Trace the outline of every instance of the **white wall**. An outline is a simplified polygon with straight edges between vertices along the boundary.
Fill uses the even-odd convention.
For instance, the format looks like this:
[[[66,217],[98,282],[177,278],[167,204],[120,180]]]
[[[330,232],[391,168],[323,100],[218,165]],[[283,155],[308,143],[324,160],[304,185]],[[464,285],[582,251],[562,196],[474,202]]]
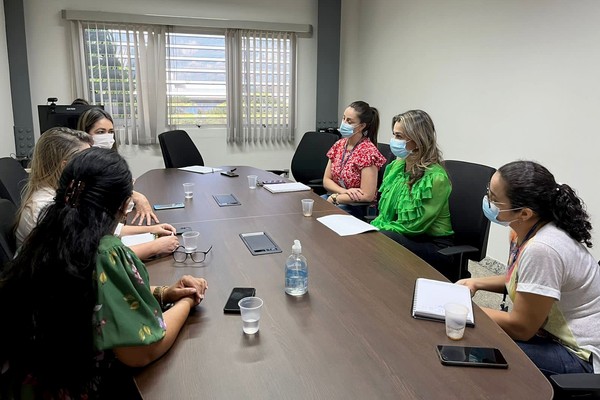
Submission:
[[[596,177],[600,139],[597,117],[600,109],[600,4],[595,0],[564,1],[560,0],[456,0],[450,1],[438,0],[345,0],[343,4],[340,109],[354,99],[362,99],[381,109],[383,119],[380,140],[389,141],[391,119],[394,114],[417,108],[426,110],[434,120],[445,159],[462,159],[498,167],[515,159],[532,159],[540,162],[554,173],[557,181],[570,184],[586,202],[594,226],[600,227],[600,191]],[[493,225],[487,255],[502,262],[507,262],[507,229]],[[593,238],[600,249],[600,233]],[[593,251],[598,258],[600,250]]]
[[[8,156],[15,151],[15,144],[13,130],[13,119],[12,106],[9,77],[8,60],[6,37],[6,30],[4,14],[4,2],[0,2],[0,145],[0,157]]]
[[[194,16],[208,18],[224,18],[236,20],[249,20],[311,24],[316,28],[316,0],[165,0],[105,0],[100,2],[93,0],[24,0],[34,121],[37,121],[37,104],[46,104],[47,97],[58,97],[60,103],[69,103],[73,98],[69,57],[69,34],[68,23],[60,18],[61,9],[92,10],[139,14],[157,14],[179,16]],[[225,130],[203,128],[187,130],[204,157],[206,165],[251,165],[267,169],[274,168],[289,168],[295,145],[271,146],[247,146],[242,148],[226,145]],[[298,39],[298,64],[297,143],[305,131],[314,130],[315,125],[316,65],[316,38]],[[164,167],[160,151],[155,148],[128,148],[124,146],[119,149],[128,160],[135,177],[150,169]]]

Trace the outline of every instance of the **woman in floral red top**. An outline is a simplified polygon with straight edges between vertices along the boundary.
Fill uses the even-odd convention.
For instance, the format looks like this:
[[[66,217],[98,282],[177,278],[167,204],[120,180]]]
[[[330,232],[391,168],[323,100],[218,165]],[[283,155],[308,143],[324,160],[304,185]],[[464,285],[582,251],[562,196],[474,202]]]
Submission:
[[[364,207],[355,207],[348,203],[375,201],[377,193],[377,180],[378,170],[384,165],[386,160],[376,147],[379,124],[379,113],[377,109],[362,101],[355,101],[348,106],[344,112],[340,129],[342,138],[334,144],[327,154],[329,161],[325,171],[323,180],[324,186],[331,195],[327,196],[327,200],[359,218],[363,216]]]

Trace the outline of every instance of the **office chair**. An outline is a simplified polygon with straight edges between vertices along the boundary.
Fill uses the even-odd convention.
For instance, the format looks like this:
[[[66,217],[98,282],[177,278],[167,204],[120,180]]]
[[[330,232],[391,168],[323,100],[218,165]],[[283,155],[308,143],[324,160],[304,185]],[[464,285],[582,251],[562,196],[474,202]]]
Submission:
[[[447,160],[444,164],[452,184],[452,190],[449,200],[452,227],[454,231],[455,245],[439,250],[439,253],[449,257],[449,263],[456,268],[444,275],[452,281],[471,276],[468,270],[468,260],[481,261],[486,255],[489,232],[490,222],[484,215],[482,209],[482,200],[486,192],[486,188],[492,176],[496,170],[492,167],[463,161]]]
[[[316,194],[321,195],[327,193],[323,186],[323,177],[328,161],[326,154],[331,147],[339,138],[336,134],[325,132],[305,132],[296,149],[291,162],[291,171],[293,176],[296,181],[301,182],[312,188]]]
[[[14,230],[17,207],[9,199],[0,199],[0,271],[2,270],[5,264],[13,258],[16,248],[16,242]]]
[[[159,134],[158,137],[161,150],[163,157],[165,168],[177,168],[197,165],[204,166],[204,161],[199,151],[186,131],[182,130],[174,130]]]
[[[18,208],[21,203],[21,192],[28,179],[28,174],[18,161],[10,157],[0,158],[0,198],[9,200]]]
[[[549,380],[552,384],[554,391],[554,400],[576,400],[574,399],[585,400],[600,399],[600,376],[592,373],[575,373],[573,374],[566,374],[552,375]]]

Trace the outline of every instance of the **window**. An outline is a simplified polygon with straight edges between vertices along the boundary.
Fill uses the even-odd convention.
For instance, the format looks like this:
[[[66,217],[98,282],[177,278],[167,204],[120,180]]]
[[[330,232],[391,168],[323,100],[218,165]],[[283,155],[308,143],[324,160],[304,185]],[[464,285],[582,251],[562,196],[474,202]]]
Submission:
[[[117,132],[122,129],[126,144],[131,137],[132,143],[156,143],[157,134],[168,129],[212,126],[229,128],[228,140],[237,142],[260,141],[293,141],[295,97],[295,34],[272,32],[229,30],[224,34],[182,33],[157,26],[138,26],[92,23],[81,23],[81,29],[87,98],[91,103],[102,103],[113,116]]]

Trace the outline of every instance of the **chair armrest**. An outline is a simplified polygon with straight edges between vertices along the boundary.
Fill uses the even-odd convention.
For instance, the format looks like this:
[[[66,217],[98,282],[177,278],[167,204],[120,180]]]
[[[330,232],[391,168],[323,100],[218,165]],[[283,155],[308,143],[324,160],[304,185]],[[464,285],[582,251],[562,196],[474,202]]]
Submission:
[[[559,388],[564,391],[600,391],[600,375],[589,373],[573,373],[571,374],[562,374],[549,376],[551,381],[557,388]]]
[[[270,172],[280,176],[287,177],[285,178],[289,177],[289,169],[270,169],[265,171]]]
[[[466,245],[459,245],[455,246],[450,246],[437,251],[439,253],[446,256],[465,253],[475,252],[479,250],[479,249],[472,246]]]

